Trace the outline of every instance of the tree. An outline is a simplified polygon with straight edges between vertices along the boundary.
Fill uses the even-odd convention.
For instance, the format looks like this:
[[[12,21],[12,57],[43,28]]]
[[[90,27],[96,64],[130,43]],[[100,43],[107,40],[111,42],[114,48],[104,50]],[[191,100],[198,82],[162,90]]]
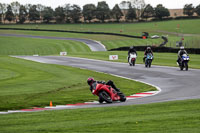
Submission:
[[[84,19],[84,21],[88,21],[87,20],[90,22],[93,18],[94,20],[95,16],[96,6],[93,4],[87,4],[83,6],[83,11],[82,12]]]
[[[12,11],[11,5],[8,5],[7,8],[7,10],[5,14],[5,20],[8,20],[9,22],[13,20],[14,15]]]
[[[31,21],[35,21],[36,24],[36,20],[39,20],[40,18],[39,11],[37,10],[37,6],[36,5],[32,5],[29,10],[29,20]]]
[[[167,17],[170,16],[169,10],[162,5],[163,4],[158,4],[155,9],[155,16],[161,20],[162,20],[163,17]]]
[[[69,15],[73,22],[76,23],[78,22],[81,17],[82,13],[81,15],[81,8],[77,5],[75,4],[71,6],[70,14]]]
[[[16,23],[17,23],[17,18],[19,14],[20,4],[20,3],[16,1],[17,2],[12,2],[11,4],[12,10],[14,14]]]
[[[145,8],[141,16],[142,18],[146,18],[146,22],[148,18],[153,17],[155,13],[154,14],[154,9],[149,3]]]
[[[110,17],[110,10],[108,4],[104,1],[100,2],[99,1],[97,7],[96,12],[96,18],[102,21],[103,22],[106,20],[104,19],[109,19]]]
[[[131,6],[136,9],[136,15],[138,20],[139,20],[144,9],[146,5],[144,0],[130,0]]]
[[[119,4],[120,10],[121,8],[125,17],[126,21],[128,21],[127,18],[127,13],[129,12],[127,12],[129,8],[130,4],[131,5],[130,1],[123,1]]]
[[[20,24],[23,24],[26,20],[28,14],[26,10],[25,6],[21,5],[19,11],[19,20]]]
[[[63,23],[65,20],[65,13],[64,8],[59,6],[59,7],[56,8],[54,14],[55,18],[57,23]]]
[[[129,9],[129,5],[131,4],[130,1],[122,1],[119,5],[120,9]]]
[[[8,6],[4,3],[0,3],[0,24],[3,20],[5,24],[5,14],[7,7]]]
[[[39,11],[40,20],[42,20],[42,12],[44,9],[46,7],[40,4],[37,4],[36,6],[37,8],[38,13]]]
[[[137,18],[136,15],[136,9],[131,6],[131,4],[129,4],[129,8],[127,13],[126,16],[126,20],[131,20],[132,21]]]
[[[31,4],[26,4],[25,7],[27,12],[29,12],[29,11],[32,6]]]
[[[65,4],[63,8],[64,10],[65,17],[65,21],[68,23],[70,23],[72,20],[70,16],[71,10],[71,5],[69,4]]]
[[[193,4],[186,4],[183,9],[183,14],[190,16],[193,16],[195,10],[193,6]]]
[[[117,21],[118,23],[120,19],[123,15],[123,14],[121,10],[118,5],[117,3],[113,8],[112,11],[112,15]]]
[[[43,20],[45,23],[49,23],[49,20],[50,22],[53,18],[54,11],[53,10],[51,7],[45,7],[43,11],[41,13]]]
[[[196,7],[195,11],[199,17],[200,15],[200,4]]]

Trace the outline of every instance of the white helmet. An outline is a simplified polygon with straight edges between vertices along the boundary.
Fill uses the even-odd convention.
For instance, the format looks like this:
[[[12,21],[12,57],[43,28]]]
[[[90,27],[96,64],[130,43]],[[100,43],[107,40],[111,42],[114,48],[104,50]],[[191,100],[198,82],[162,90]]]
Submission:
[[[184,46],[181,46],[180,49],[183,50],[184,50]]]

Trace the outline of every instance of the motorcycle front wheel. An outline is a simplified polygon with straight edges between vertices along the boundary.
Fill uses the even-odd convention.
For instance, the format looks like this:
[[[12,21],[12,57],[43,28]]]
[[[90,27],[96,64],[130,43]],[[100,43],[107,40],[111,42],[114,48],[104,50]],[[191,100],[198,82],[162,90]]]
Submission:
[[[188,70],[188,62],[185,62],[185,66],[187,72]]]
[[[145,63],[145,67],[148,67],[148,61],[146,59]]]
[[[148,63],[149,69],[151,66],[151,60],[149,60]]]
[[[182,62],[180,66],[180,70],[182,71],[184,67],[184,63]]]
[[[126,100],[126,96],[122,93],[121,92],[119,93],[118,94],[120,98],[120,101],[123,102],[127,101]]]

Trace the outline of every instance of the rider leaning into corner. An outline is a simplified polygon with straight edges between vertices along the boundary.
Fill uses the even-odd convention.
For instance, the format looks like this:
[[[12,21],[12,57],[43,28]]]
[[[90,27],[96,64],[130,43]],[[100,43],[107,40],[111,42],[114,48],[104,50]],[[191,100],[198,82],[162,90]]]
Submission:
[[[117,91],[117,93],[120,93],[120,91],[115,85],[113,81],[109,80],[108,82],[102,81],[97,81],[93,79],[95,78],[89,78],[88,77],[87,82],[90,87],[90,89],[91,93],[93,89],[96,89],[97,84],[103,84],[111,86],[111,87]]]
[[[128,54],[128,60],[129,62],[130,54],[131,53],[135,53],[137,56],[137,53],[134,47],[135,46],[131,46],[129,49]]]
[[[178,56],[177,63],[179,63],[180,65],[181,58],[183,54],[187,54],[187,52],[184,48],[184,46],[181,46],[179,51],[178,52]]]
[[[144,53],[144,55],[143,62],[144,62],[147,56],[147,54],[151,53],[153,56],[153,50],[152,52],[151,47],[147,47]]]

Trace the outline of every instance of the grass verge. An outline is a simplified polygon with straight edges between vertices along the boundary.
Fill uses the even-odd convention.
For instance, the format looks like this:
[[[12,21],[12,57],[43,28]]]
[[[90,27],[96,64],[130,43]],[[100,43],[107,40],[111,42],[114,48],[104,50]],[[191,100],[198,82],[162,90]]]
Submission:
[[[199,124],[200,122],[200,99],[196,100],[174,101],[172,102],[158,103],[142,105],[122,106],[118,107],[92,108],[84,109],[48,111],[29,113],[19,113],[4,115],[0,115],[0,131],[4,133],[18,132],[23,133],[53,133],[57,132],[61,133],[72,132],[120,132],[150,133],[198,133],[200,130]]]

